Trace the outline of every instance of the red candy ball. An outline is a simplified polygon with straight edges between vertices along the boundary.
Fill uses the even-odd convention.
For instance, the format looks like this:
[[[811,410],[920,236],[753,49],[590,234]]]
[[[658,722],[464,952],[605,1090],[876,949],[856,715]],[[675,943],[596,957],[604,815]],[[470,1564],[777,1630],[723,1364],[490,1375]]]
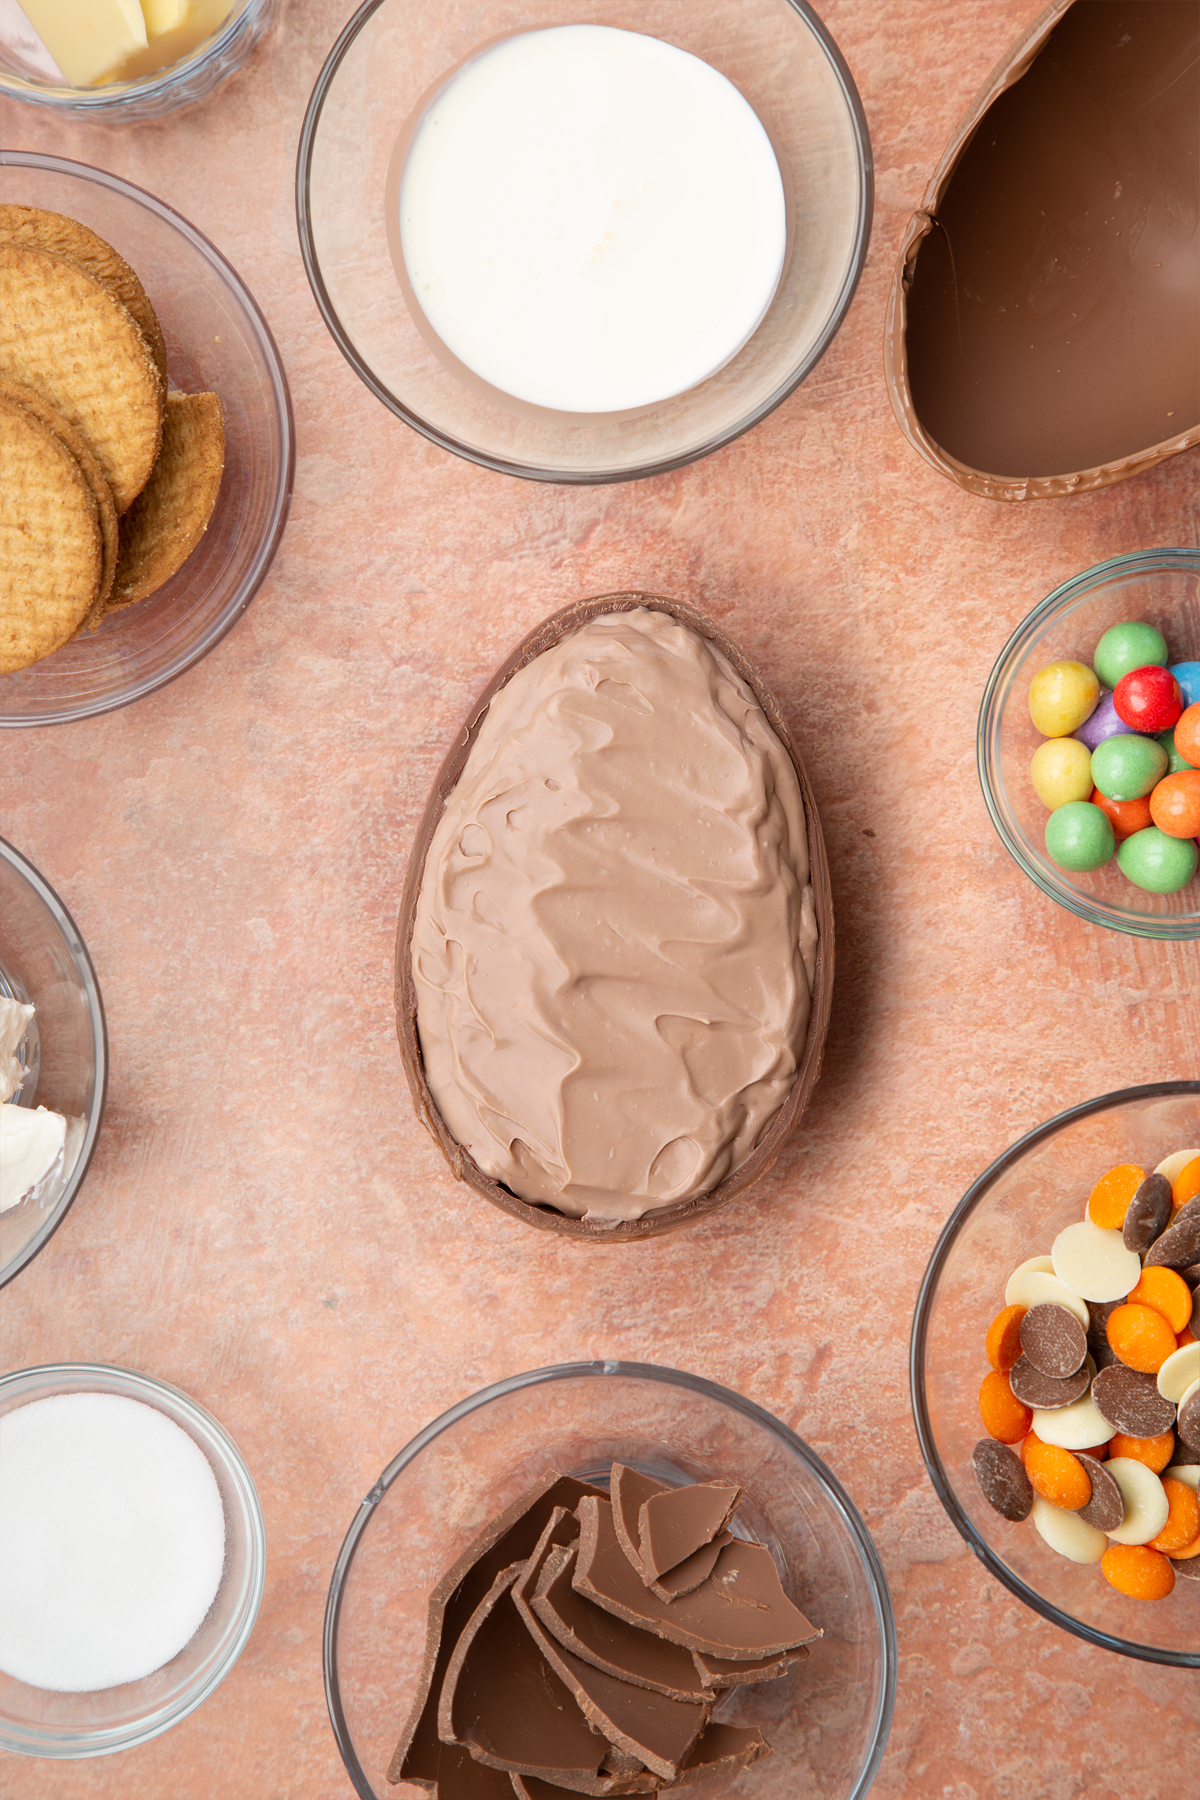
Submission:
[[[1178,681],[1167,668],[1150,665],[1130,671],[1120,680],[1113,694],[1114,708],[1120,720],[1138,733],[1154,735],[1174,726],[1184,712],[1183,697]]]

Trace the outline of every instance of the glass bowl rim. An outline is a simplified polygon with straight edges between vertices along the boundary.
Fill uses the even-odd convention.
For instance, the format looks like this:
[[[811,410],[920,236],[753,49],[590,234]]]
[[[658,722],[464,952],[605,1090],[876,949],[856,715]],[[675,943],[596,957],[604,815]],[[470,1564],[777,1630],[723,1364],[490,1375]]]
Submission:
[[[896,1703],[898,1651],[894,1612],[880,1555],[856,1507],[832,1471],[809,1445],[772,1413],[730,1389],[695,1374],[661,1365],[612,1359],[597,1359],[550,1365],[510,1376],[462,1399],[426,1424],[386,1466],[376,1483],[360,1503],[334,1564],[326,1605],[323,1635],[323,1664],[326,1698],[332,1730],[346,1769],[360,1800],[378,1800],[354,1749],[342,1704],[337,1661],[337,1636],[344,1585],[358,1545],[377,1506],[397,1477],[437,1437],[492,1401],[554,1381],[592,1377],[621,1377],[682,1387],[738,1412],[765,1430],[796,1455],[823,1488],[844,1523],[864,1565],[871,1592],[881,1651],[879,1694],[874,1713],[872,1748],[848,1800],[863,1800],[873,1782],[886,1747]]]
[[[226,18],[211,36],[183,59],[144,76],[98,88],[75,88],[50,82],[42,82],[0,68],[0,93],[6,93],[12,98],[62,111],[67,115],[84,116],[117,113],[128,100],[166,95],[184,79],[207,67],[223,53],[241,29],[256,0],[248,0],[235,16]],[[268,10],[273,0],[264,0]]]
[[[160,1402],[163,1396],[196,1427],[199,1436],[219,1457],[243,1504],[246,1522],[247,1566],[244,1598],[237,1627],[229,1637],[219,1660],[203,1681],[188,1688],[175,1702],[138,1722],[90,1734],[81,1733],[70,1749],[38,1750],[28,1746],[5,1745],[13,1753],[58,1760],[79,1760],[130,1749],[161,1735],[195,1710],[225,1679],[245,1648],[256,1622],[265,1586],[266,1552],[265,1520],[254,1480],[238,1448],[220,1422],[191,1396],[160,1378],[114,1364],[72,1362],[37,1365],[0,1375],[0,1398],[25,1386],[35,1387],[49,1379],[79,1380],[78,1392],[92,1391],[86,1383],[114,1378],[141,1391],[139,1398],[165,1416],[170,1415]]]
[[[63,1221],[86,1177],[100,1134],[106,1103],[109,1068],[106,1018],[100,987],[86,942],[67,907],[36,867],[6,839],[0,836],[0,857],[23,878],[46,907],[71,949],[72,958],[83,979],[96,1049],[96,1068],[93,1102],[89,1112],[84,1142],[68,1185],[53,1212],[9,1267],[0,1265],[0,1288],[4,1287],[40,1253]]]
[[[1117,1637],[1075,1618],[1038,1594],[1007,1567],[977,1533],[958,1502],[935,1442],[926,1399],[924,1369],[929,1317],[940,1277],[962,1226],[999,1177],[1036,1146],[1057,1134],[1061,1128],[1096,1114],[1134,1101],[1200,1094],[1200,1079],[1181,1079],[1121,1088],[1068,1108],[1024,1134],[999,1155],[968,1188],[941,1231],[921,1281],[913,1317],[909,1350],[910,1395],[915,1429],[928,1476],[947,1515],[964,1542],[991,1575],[1042,1618],[1094,1646],[1141,1661],[1194,1669],[1200,1668],[1200,1651],[1171,1651]]]
[[[183,236],[214,271],[242,309],[270,380],[280,444],[280,471],[274,489],[264,537],[252,565],[209,628],[177,654],[166,670],[140,681],[131,693],[81,703],[68,711],[11,717],[0,711],[0,728],[18,729],[71,723],[119,710],[169,685],[212,651],[247,610],[271,568],[288,519],[295,475],[296,437],[292,403],[285,368],[269,324],[249,289],[219,249],[178,211],[148,191],[111,172],[76,160],[13,148],[0,148],[0,168],[32,168],[98,185],[152,213]]]
[[[312,234],[310,198],[313,154],[324,106],[348,51],[377,10],[395,0],[364,0],[336,38],[317,77],[305,111],[297,149],[296,176],[296,219],[302,259],[312,293],[326,328],[348,364],[372,394],[396,416],[440,448],[499,474],[565,486],[600,486],[650,478],[688,466],[735,441],[773,412],[797,389],[825,353],[843,323],[865,267],[873,223],[874,190],[873,153],[866,114],[850,69],[828,28],[805,0],[783,1],[807,25],[826,56],[846,104],[855,143],[857,220],[851,257],[828,321],[802,363],[745,417],[712,435],[698,446],[630,469],[561,470],[519,462],[466,445],[410,408],[376,376],[343,327],[327,289]]]
[[[1142,915],[1115,918],[1066,884],[1058,885],[1030,860],[1009,829],[997,800],[991,772],[991,741],[999,725],[998,692],[1011,664],[1030,649],[1050,619],[1091,590],[1118,576],[1173,571],[1200,574],[1200,547],[1165,546],[1153,549],[1123,553],[1103,561],[1061,583],[1032,609],[1009,635],[994,664],[985,685],[979,711],[976,735],[976,768],[983,799],[998,837],[1020,869],[1045,895],[1084,921],[1125,935],[1169,941],[1188,941],[1200,936],[1200,920]]]

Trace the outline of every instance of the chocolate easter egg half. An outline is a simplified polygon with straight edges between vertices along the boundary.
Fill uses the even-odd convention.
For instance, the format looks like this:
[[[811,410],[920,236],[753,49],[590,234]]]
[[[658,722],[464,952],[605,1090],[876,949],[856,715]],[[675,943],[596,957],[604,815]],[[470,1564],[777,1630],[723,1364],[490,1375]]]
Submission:
[[[905,234],[888,308],[884,366],[893,407],[907,438],[927,460],[970,492],[1000,500],[1052,497],[1110,485],[1200,443],[1200,4],[1179,0],[1054,0],[996,70],[956,131]]]
[[[626,593],[578,602],[540,625],[500,669],[470,715],[438,778],[420,826],[403,899],[397,946],[397,1022],[414,1106],[460,1179],[508,1212],[546,1230],[608,1242],[656,1234],[702,1216],[757,1181],[775,1162],[816,1080],[828,1018],[834,952],[828,869],[813,797],[780,711],[747,659],[713,622],[682,603]]]

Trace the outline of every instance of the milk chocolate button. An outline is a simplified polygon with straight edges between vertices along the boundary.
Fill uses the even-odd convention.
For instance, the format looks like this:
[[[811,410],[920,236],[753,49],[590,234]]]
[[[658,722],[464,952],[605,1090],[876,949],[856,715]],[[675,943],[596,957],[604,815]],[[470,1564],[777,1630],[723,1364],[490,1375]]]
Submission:
[[[1184,1398],[1180,1404],[1176,1424],[1177,1437],[1187,1446],[1188,1450],[1200,1455],[1200,1388],[1196,1388]]]
[[[1102,1462],[1090,1456],[1080,1455],[1092,1486],[1091,1498],[1085,1506],[1079,1510],[1079,1516],[1088,1524],[1101,1531],[1108,1533],[1120,1526],[1124,1517],[1125,1503],[1121,1488]]]
[[[1087,1351],[1087,1334],[1077,1318],[1064,1307],[1053,1304],[1039,1304],[1030,1309],[1020,1323],[1020,1343],[1024,1355],[1041,1374],[1060,1379],[1074,1375],[1082,1367]]]
[[[1183,1559],[1172,1558],[1171,1565],[1177,1579],[1181,1578],[1195,1580],[1200,1580],[1200,1556]]]
[[[1127,1296],[1141,1277],[1141,1262],[1139,1256],[1125,1247],[1120,1232],[1095,1225],[1088,1219],[1064,1228],[1058,1235],[1052,1247],[1055,1275],[1068,1289],[1086,1301],[1109,1301]]]
[[[1163,1174],[1156,1173],[1147,1177],[1136,1190],[1127,1210],[1123,1227],[1123,1241],[1126,1248],[1140,1256],[1144,1255],[1170,1221],[1172,1206],[1171,1184]]]
[[[1175,1216],[1174,1221],[1152,1245],[1145,1258],[1146,1266],[1163,1266],[1177,1270],[1183,1270],[1200,1260],[1200,1195],[1184,1205]]]
[[[1119,1362],[1098,1371],[1092,1383],[1092,1397],[1100,1413],[1123,1434],[1136,1437],[1160,1436],[1175,1424],[1175,1407],[1159,1394],[1155,1377],[1132,1369]],[[1196,1426],[1200,1432],[1200,1417]]]
[[[1073,1374],[1064,1378],[1056,1378],[1045,1374],[1032,1363],[1027,1355],[1023,1354],[1009,1372],[1010,1387],[1014,1397],[1023,1404],[1036,1409],[1054,1409],[1068,1406],[1082,1397],[1087,1391],[1090,1377],[1086,1368],[1081,1367]]]
[[[981,1491],[991,1507],[1003,1517],[1013,1522],[1020,1522],[1028,1517],[1033,1505],[1033,1489],[1020,1459],[1010,1447],[990,1438],[984,1438],[976,1444],[972,1459],[975,1474]]]

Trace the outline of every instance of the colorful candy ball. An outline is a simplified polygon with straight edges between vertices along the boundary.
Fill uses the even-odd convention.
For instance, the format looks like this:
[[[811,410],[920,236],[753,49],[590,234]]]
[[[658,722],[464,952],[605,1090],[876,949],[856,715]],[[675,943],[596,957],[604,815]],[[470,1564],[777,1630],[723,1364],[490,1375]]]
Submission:
[[[1176,723],[1174,729],[1174,741],[1177,752],[1191,765],[1200,767],[1200,701],[1188,706]]]
[[[1200,702],[1200,661],[1189,661],[1170,665],[1170,671],[1179,682],[1186,707]]]
[[[1116,844],[1112,825],[1102,810],[1086,801],[1069,801],[1051,812],[1046,822],[1045,839],[1047,853],[1058,866],[1071,872],[1086,872],[1101,868],[1112,856]]]
[[[1153,823],[1148,796],[1128,801],[1116,801],[1101,793],[1099,789],[1093,788],[1090,799],[1110,820],[1118,844],[1135,832],[1145,829]]]
[[[1136,799],[1149,794],[1166,772],[1168,759],[1165,749],[1155,739],[1133,734],[1109,738],[1093,752],[1091,768],[1094,785],[1109,798],[1122,801]]]
[[[1180,753],[1175,743],[1174,730],[1168,730],[1155,735],[1157,740],[1167,753],[1168,759],[1167,775],[1174,774],[1188,769],[1192,766]]]
[[[1045,737],[1069,736],[1090,716],[1100,698],[1100,684],[1092,670],[1082,663],[1064,660],[1047,665],[1034,676],[1029,693],[1029,713],[1035,728]]]
[[[1180,772],[1167,774],[1154,788],[1149,798],[1149,805],[1153,824],[1170,837],[1187,839],[1200,836],[1200,769],[1186,769]]]
[[[1053,810],[1070,801],[1088,800],[1092,794],[1091,755],[1086,745],[1073,736],[1046,739],[1035,751],[1030,764],[1030,777],[1038,797],[1048,809]]]
[[[1132,670],[1151,664],[1164,665],[1168,662],[1168,649],[1164,637],[1152,626],[1140,621],[1126,621],[1112,627],[1103,634],[1096,648],[1093,665],[1099,680],[1114,690],[1123,677]]]
[[[1195,840],[1169,836],[1154,825],[1127,838],[1117,850],[1118,864],[1123,874],[1136,886],[1148,892],[1163,894],[1173,893],[1185,886],[1195,873],[1200,856]],[[1049,824],[1062,815],[1058,813],[1051,814]]]
[[[1114,707],[1119,717],[1135,731],[1152,735],[1173,728],[1184,709],[1182,693],[1178,682],[1168,669],[1155,665],[1149,665],[1130,672],[1123,677],[1114,691]]]
[[[1112,735],[1127,734],[1133,729],[1121,720],[1115,709],[1112,691],[1105,689],[1092,713],[1073,734],[1092,751],[1101,743]]]

